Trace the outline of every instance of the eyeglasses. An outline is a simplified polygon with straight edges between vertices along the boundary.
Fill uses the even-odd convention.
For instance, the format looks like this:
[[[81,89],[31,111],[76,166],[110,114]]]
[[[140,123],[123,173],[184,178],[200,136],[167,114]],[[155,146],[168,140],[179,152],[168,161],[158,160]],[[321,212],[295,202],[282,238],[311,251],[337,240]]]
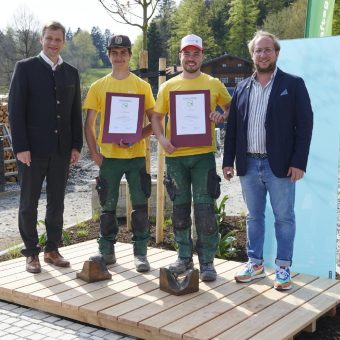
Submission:
[[[255,52],[252,52],[256,55],[260,55],[263,54],[268,55],[274,52],[276,50],[273,48],[265,48],[261,49],[257,49],[253,51]]]

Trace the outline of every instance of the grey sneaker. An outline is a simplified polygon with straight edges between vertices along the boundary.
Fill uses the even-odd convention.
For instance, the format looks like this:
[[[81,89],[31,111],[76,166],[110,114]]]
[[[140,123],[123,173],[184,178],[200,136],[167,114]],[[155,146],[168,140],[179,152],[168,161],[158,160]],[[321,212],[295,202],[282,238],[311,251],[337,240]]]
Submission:
[[[137,272],[146,272],[150,270],[150,265],[148,261],[146,256],[136,255],[134,257],[134,262]]]
[[[203,264],[200,265],[200,277],[202,281],[215,281],[217,276],[216,269],[215,271],[214,264],[211,262]]]
[[[113,253],[109,254],[101,254],[102,258],[103,258],[106,265],[108,265],[116,263],[116,259],[114,251]]]
[[[180,274],[184,272],[189,269],[192,269],[194,266],[192,258],[184,258],[178,257],[176,261],[176,262],[173,263],[169,265],[169,270],[171,273]]]

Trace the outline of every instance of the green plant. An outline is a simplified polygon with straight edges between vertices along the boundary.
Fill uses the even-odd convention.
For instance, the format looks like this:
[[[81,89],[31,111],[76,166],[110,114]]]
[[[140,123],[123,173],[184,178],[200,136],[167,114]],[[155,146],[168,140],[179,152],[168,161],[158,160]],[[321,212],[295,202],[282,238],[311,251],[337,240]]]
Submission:
[[[172,219],[171,217],[167,217],[165,218],[164,219],[164,228],[168,227],[172,225]]]
[[[97,210],[93,212],[92,220],[95,222],[99,222],[100,218],[100,212]]]
[[[69,231],[67,230],[63,230],[62,235],[62,237],[63,245],[66,246],[71,244],[71,235]]]
[[[9,245],[8,253],[8,258],[11,259],[17,258],[22,256],[21,252],[21,248],[20,245],[12,243],[12,244]]]
[[[38,242],[39,246],[43,246],[45,245],[47,240],[47,236],[45,232],[41,234],[40,233],[38,240]]]
[[[80,229],[82,230],[77,231],[77,236],[81,238],[86,237],[87,237],[89,233],[88,230],[84,229]]]
[[[237,249],[235,248],[236,240],[236,236],[232,236],[236,233],[234,231],[231,231],[222,237],[221,238],[221,234],[219,234],[219,239],[218,248],[216,253],[216,257],[223,259],[229,259],[233,258],[236,254],[237,253]]]
[[[229,198],[228,194],[227,196],[226,194],[222,199],[218,205],[216,201],[215,202],[215,214],[218,227],[223,221],[226,215],[225,212],[225,208],[226,202]]]

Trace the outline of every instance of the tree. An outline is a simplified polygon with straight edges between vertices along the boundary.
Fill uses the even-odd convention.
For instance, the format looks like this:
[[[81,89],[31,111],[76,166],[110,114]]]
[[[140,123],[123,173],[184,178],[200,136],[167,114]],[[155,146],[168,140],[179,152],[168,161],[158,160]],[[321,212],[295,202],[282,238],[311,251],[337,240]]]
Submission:
[[[41,46],[39,41],[40,33],[40,24],[31,12],[26,7],[22,6],[16,12],[13,18],[11,27],[7,27],[6,31],[0,33],[0,83],[6,90],[9,86],[15,64],[18,60],[30,57],[38,54],[41,49]]]
[[[306,15],[306,0],[298,0],[288,7],[283,9],[278,12],[269,14],[264,22],[263,29],[268,31],[276,35],[281,39],[303,38],[304,34]]]
[[[177,63],[178,59],[178,54],[180,47],[180,41],[186,34],[196,34],[202,38],[205,50],[206,57],[209,58],[216,55],[218,50],[218,47],[215,42],[212,29],[209,25],[209,17],[207,14],[208,10],[209,10],[204,0],[182,0],[177,9],[172,15],[173,23],[172,32],[170,42],[170,61],[173,63]]]
[[[228,47],[230,54],[245,58],[249,58],[247,44],[254,34],[256,30],[256,22],[259,12],[254,0],[232,0],[231,3],[230,13],[230,17],[227,22],[229,28],[229,32]]]
[[[138,35],[132,47],[132,56],[130,60],[130,68],[133,70],[135,70],[139,68],[139,53],[143,48],[143,35],[141,34],[139,35]]]
[[[212,30],[214,37],[215,42],[218,47],[217,54],[223,54],[228,50],[228,46],[227,42],[229,33],[226,23],[229,18],[230,0],[211,0],[209,7],[209,16],[208,23]]]
[[[62,56],[70,63],[78,69],[80,73],[91,67],[96,67],[101,66],[97,55],[95,47],[93,45],[92,40],[90,34],[86,31],[78,30],[74,36],[72,40],[67,42],[65,47],[62,52]]]
[[[147,31],[149,23],[151,19],[154,14],[158,4],[160,0],[130,0],[126,1],[114,0],[98,0],[109,13],[113,14],[113,19],[118,22],[138,27],[142,30],[143,34],[143,50],[147,50]]]
[[[105,37],[101,32],[100,28],[98,26],[92,28],[91,33],[92,42],[97,51],[98,56],[102,62],[104,66],[108,67],[109,65],[110,67],[110,62],[107,55],[106,42]]]
[[[150,71],[154,71],[158,70],[159,59],[162,55],[161,42],[159,27],[154,19],[150,24],[149,28],[148,29],[148,42],[149,48],[148,61],[149,69]]]
[[[332,35],[340,35],[340,0],[335,0],[334,10],[333,17]]]

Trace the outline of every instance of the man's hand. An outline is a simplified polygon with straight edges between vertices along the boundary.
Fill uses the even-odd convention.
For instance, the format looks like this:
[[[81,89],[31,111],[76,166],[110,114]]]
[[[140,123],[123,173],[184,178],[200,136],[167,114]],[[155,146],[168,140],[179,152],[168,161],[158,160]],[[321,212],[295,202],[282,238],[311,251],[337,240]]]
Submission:
[[[30,166],[31,162],[31,155],[30,151],[25,151],[17,153],[17,155],[16,155],[18,160],[24,164],[27,164],[25,165]]]
[[[70,165],[72,166],[74,165],[79,161],[80,155],[79,151],[75,149],[72,149],[71,154],[70,161]]]
[[[209,116],[210,120],[214,121],[215,124],[219,124],[224,123],[225,119],[226,119],[226,115],[225,114],[221,114],[221,113],[217,111],[214,111],[209,114]]]
[[[223,174],[225,179],[229,181],[230,181],[230,180],[234,175],[234,171],[233,167],[224,167],[223,170]]]
[[[100,167],[103,161],[103,157],[104,158],[102,154],[97,152],[98,153],[91,154],[91,159]]]
[[[176,149],[176,147],[174,147],[168,139],[163,136],[161,136],[158,140],[161,145],[163,148],[168,154],[172,154]]]
[[[300,180],[304,175],[304,171],[300,169],[293,167],[289,167],[287,175],[287,177],[290,177],[292,182]]]

